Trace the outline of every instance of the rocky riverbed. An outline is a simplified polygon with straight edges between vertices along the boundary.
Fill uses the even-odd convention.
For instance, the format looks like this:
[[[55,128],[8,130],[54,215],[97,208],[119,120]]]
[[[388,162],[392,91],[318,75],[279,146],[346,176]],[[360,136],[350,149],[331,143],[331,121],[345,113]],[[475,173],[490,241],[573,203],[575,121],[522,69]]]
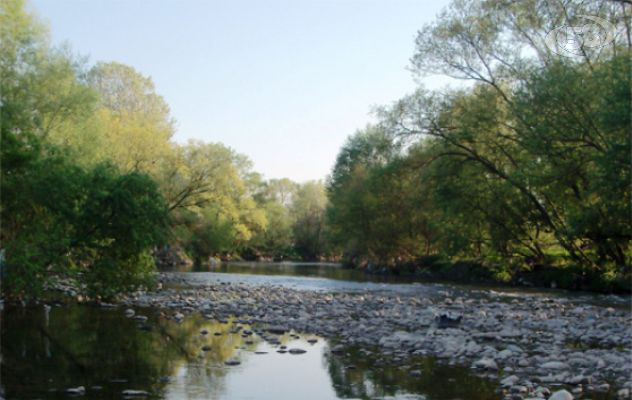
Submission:
[[[629,400],[632,389],[632,317],[629,307],[614,308],[589,304],[567,298],[526,295],[509,297],[492,292],[484,296],[469,296],[447,288],[431,298],[419,298],[413,295],[382,292],[356,292],[332,293],[317,291],[303,291],[277,286],[265,286],[223,282],[189,286],[183,278],[168,274],[161,276],[166,288],[150,293],[138,293],[122,301],[126,306],[155,307],[162,309],[166,316],[177,321],[184,319],[186,314],[199,313],[208,319],[221,320],[234,316],[260,327],[259,334],[274,342],[274,335],[291,330],[313,333],[329,338],[337,344],[330,349],[333,354],[349,346],[358,346],[371,351],[379,351],[387,363],[403,363],[411,357],[428,356],[437,358],[446,363],[469,366],[483,376],[498,381],[498,398],[514,399],[543,398],[557,400],[584,398],[606,393],[608,398]],[[410,369],[411,376],[420,372]],[[169,289],[175,282],[180,287]]]

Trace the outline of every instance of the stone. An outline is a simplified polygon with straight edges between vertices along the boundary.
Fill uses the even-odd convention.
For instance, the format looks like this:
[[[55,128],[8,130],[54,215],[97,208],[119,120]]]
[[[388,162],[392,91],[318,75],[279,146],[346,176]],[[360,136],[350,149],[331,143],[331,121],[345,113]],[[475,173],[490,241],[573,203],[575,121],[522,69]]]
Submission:
[[[490,370],[498,370],[498,366],[496,362],[492,359],[490,358],[482,358],[474,363],[473,366],[474,368]]]
[[[267,328],[267,332],[274,334],[282,335],[283,334],[289,331],[289,328],[285,326],[277,325],[279,326],[271,326]]]
[[[500,382],[502,386],[509,387],[510,387],[516,384],[519,380],[518,376],[514,375],[512,375],[505,378]]]
[[[617,399],[628,399],[631,397],[630,394],[630,389],[628,388],[624,388],[617,391]]]
[[[541,365],[540,367],[544,369],[561,370],[568,369],[569,365],[565,363],[556,361],[550,361],[552,362],[547,362]]]
[[[499,359],[503,360],[511,357],[513,353],[512,352],[511,350],[506,349],[497,353],[496,358]]]
[[[223,363],[227,366],[236,366],[241,364],[241,362],[233,359],[234,360],[228,360]]]
[[[340,354],[344,352],[344,346],[339,344],[339,345],[334,346],[331,350],[332,353],[336,354]]]
[[[307,351],[299,348],[291,348],[293,349],[289,349],[289,353],[295,355],[303,354]]]
[[[80,386],[73,388],[69,388],[65,390],[65,393],[70,394],[68,395],[80,396],[84,395],[86,390],[84,386]]]
[[[555,391],[548,400],[573,400],[574,398],[572,394],[565,390]]]
[[[125,310],[125,316],[129,318],[133,317],[135,315],[135,311],[132,309],[130,308]]]
[[[146,391],[140,390],[133,390],[129,389],[123,391],[122,394],[125,397],[146,397],[150,396],[150,393]]]

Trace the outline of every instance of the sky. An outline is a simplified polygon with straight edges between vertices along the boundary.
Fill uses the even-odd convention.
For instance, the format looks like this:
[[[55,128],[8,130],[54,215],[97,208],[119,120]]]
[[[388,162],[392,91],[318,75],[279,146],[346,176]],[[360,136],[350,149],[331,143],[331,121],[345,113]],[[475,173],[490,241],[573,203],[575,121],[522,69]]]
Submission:
[[[268,178],[288,177],[298,182],[325,178],[332,168],[337,154],[347,137],[374,120],[370,112],[375,106],[389,104],[415,89],[417,83],[408,68],[417,31],[447,5],[447,0],[366,0],[294,1],[127,0],[31,0],[31,8],[50,27],[53,44],[68,43],[75,53],[89,57],[89,64],[99,61],[115,61],[127,64],[153,79],[157,92],[165,98],[177,123],[176,141],[182,143],[190,139],[222,143],[249,157],[254,162],[254,169]],[[424,78],[424,84],[431,88],[445,85],[443,77]]]

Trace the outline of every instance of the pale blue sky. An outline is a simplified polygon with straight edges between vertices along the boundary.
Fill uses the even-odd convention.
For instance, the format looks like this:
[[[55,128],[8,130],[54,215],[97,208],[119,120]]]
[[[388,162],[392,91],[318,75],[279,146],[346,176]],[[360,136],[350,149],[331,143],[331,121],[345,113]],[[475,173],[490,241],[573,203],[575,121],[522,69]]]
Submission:
[[[162,1],[154,0],[116,1],[32,0],[31,7],[50,26],[54,43],[68,42],[77,53],[90,56],[90,61],[118,61],[132,66],[145,75],[151,76],[159,93],[166,99],[178,124],[175,140],[183,142],[190,138],[223,143],[250,157],[256,169],[268,178],[288,177],[295,180],[322,179],[329,173],[339,149],[348,136],[371,121],[370,111],[373,105],[389,104],[415,88],[413,77],[406,68],[413,53],[416,30],[429,21],[447,4],[447,0],[315,1]],[[427,80],[427,86],[435,86],[437,81]]]

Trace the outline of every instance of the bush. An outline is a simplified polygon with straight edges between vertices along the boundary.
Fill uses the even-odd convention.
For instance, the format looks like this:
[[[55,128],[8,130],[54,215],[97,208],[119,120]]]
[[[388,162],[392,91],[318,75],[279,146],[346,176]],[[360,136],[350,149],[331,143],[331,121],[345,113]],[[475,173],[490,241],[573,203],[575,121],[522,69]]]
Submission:
[[[32,297],[39,294],[45,281],[54,275],[61,275],[77,272],[86,279],[91,295],[109,297],[146,283],[154,264],[147,252],[165,238],[167,230],[167,209],[154,181],[147,176],[136,172],[122,173],[111,165],[102,164],[90,169],[79,167],[66,157],[62,149],[48,146],[44,148],[36,139],[20,137],[4,131],[2,135],[13,139],[6,141],[12,145],[2,148],[2,239],[6,252],[6,272],[2,287],[8,295],[18,297]],[[19,159],[20,163],[6,164],[5,160]]]

